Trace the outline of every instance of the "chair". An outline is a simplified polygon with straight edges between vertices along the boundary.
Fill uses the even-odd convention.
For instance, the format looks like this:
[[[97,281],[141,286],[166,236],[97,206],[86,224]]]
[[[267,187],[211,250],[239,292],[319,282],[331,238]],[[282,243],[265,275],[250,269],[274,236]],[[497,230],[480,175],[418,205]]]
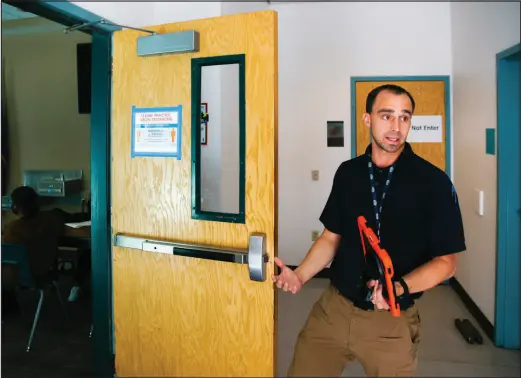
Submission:
[[[33,323],[26,350],[29,353],[31,346],[43,303],[46,284],[38,284],[33,278],[30,267],[27,250],[24,245],[16,244],[7,244],[2,243],[1,256],[2,264],[13,264],[18,266],[18,286],[23,289],[31,289],[39,291],[39,299],[33,322]],[[68,317],[65,305],[60,294],[60,289],[57,280],[49,274],[49,280],[56,291],[58,298],[63,309],[66,320],[68,323]]]

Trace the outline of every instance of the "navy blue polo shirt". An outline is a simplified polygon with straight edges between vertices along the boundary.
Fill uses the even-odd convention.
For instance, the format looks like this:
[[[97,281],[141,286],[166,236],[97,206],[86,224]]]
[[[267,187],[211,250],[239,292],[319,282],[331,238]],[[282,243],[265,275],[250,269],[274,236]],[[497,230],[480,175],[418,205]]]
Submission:
[[[381,247],[386,249],[393,262],[394,278],[400,278],[435,257],[460,252],[466,250],[463,226],[457,195],[451,180],[443,171],[414,153],[410,145],[406,143],[405,147],[396,162],[383,204],[380,227]],[[332,283],[344,297],[354,302],[365,302],[361,288],[365,265],[364,257],[357,219],[361,214],[367,220],[367,224],[376,232],[376,223],[371,193],[368,164],[371,144],[365,154],[342,163],[335,174],[332,190],[319,220],[329,231],[341,235],[341,240],[330,269]],[[376,192],[381,195],[380,191],[387,178],[388,168],[382,169],[375,167]],[[413,297],[421,297],[421,292]]]

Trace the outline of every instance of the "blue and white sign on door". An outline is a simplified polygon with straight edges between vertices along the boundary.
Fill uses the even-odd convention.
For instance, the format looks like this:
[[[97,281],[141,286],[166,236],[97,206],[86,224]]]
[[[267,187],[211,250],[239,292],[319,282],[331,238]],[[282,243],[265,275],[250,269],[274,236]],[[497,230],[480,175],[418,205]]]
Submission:
[[[132,158],[141,156],[154,157],[173,157],[181,160],[182,114],[182,105],[175,107],[151,108],[142,108],[132,107],[132,145],[131,154]]]

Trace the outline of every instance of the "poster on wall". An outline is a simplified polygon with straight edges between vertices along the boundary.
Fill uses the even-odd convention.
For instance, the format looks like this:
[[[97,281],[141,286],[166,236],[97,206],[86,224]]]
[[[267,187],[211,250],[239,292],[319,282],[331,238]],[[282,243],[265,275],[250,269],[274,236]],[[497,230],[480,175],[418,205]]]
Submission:
[[[443,142],[442,115],[418,115],[411,118],[411,127],[408,135],[407,142],[412,143],[439,143]]]
[[[327,147],[344,147],[344,121],[327,121]]]
[[[137,157],[171,157],[181,161],[182,105],[175,107],[139,108],[132,106],[132,142],[131,154],[132,158]]]

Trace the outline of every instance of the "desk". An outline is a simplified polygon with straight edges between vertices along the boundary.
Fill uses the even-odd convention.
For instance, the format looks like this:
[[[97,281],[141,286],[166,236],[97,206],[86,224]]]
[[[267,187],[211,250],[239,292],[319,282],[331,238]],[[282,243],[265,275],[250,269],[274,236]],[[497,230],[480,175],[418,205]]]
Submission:
[[[59,263],[68,262],[72,263],[76,270],[78,260],[83,253],[90,253],[91,245],[91,227],[87,227],[75,228],[64,225],[64,232],[59,244],[58,257]]]
[[[64,237],[71,238],[91,238],[91,227],[89,226],[79,228],[75,228],[67,226],[64,226]]]
[[[60,241],[60,246],[67,247],[77,248],[82,249],[91,249],[91,227],[87,227],[75,228],[67,226],[64,226],[64,232],[62,237]]]

